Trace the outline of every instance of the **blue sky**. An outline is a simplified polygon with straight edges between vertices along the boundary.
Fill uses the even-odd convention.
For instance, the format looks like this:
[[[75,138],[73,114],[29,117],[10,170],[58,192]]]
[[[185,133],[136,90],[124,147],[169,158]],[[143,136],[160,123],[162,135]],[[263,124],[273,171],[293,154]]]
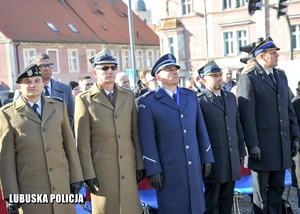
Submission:
[[[159,2],[164,1],[162,0],[144,0],[144,1],[146,5],[147,10],[151,10],[152,20],[153,24],[157,24],[157,23],[159,20],[159,9],[157,8],[161,8],[159,6]],[[136,9],[134,8],[135,2],[137,0],[131,0],[132,8],[132,10]],[[127,4],[128,4],[128,0],[122,0]]]

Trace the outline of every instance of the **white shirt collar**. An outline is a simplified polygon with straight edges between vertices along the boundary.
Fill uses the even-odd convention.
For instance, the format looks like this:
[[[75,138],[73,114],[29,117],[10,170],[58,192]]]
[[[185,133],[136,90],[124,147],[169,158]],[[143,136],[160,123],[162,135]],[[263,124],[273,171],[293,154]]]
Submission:
[[[109,91],[108,91],[104,89],[104,90],[107,96],[109,93],[113,93],[114,91],[115,90]]]
[[[36,103],[38,106],[37,110],[40,115],[41,115],[42,109],[42,102],[41,97]],[[29,104],[31,108],[33,107],[34,103],[30,101],[28,101]]]
[[[264,69],[264,70],[268,76],[271,72],[273,75],[273,71],[270,72]]]

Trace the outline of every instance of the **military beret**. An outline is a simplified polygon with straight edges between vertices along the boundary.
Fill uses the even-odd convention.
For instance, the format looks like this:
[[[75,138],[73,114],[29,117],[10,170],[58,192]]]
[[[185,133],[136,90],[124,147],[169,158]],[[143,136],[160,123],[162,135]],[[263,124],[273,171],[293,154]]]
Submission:
[[[39,68],[36,64],[31,64],[25,68],[23,73],[20,74],[17,78],[16,83],[20,83],[21,79],[23,78],[27,78],[39,76],[43,76],[42,75]]]
[[[106,48],[104,49],[91,58],[89,60],[93,67],[97,66],[95,65],[104,64],[113,64],[118,65],[117,61],[116,60],[109,51]]]
[[[262,52],[266,50],[279,50],[281,49],[277,47],[274,43],[271,37],[270,37],[265,40],[257,44],[255,48],[248,54],[250,55],[251,53],[255,57]]]
[[[212,60],[210,61],[202,67],[199,69],[198,70],[199,75],[202,79],[205,75],[211,74],[220,73],[222,73],[222,69],[216,64],[214,60]]]
[[[156,62],[151,71],[151,74],[154,78],[155,76],[155,75],[159,73],[163,68],[165,68],[173,66],[177,67],[177,69],[180,69],[180,66],[176,64],[176,59],[174,55],[170,54],[166,54],[163,56]]]

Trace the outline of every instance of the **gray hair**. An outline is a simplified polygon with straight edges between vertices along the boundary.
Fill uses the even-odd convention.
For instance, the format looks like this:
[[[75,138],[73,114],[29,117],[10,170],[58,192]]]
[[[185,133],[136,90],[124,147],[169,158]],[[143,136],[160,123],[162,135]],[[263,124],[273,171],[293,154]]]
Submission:
[[[30,64],[36,64],[36,60],[39,59],[49,59],[50,61],[50,58],[48,54],[44,53],[36,53],[31,59],[29,63]]]

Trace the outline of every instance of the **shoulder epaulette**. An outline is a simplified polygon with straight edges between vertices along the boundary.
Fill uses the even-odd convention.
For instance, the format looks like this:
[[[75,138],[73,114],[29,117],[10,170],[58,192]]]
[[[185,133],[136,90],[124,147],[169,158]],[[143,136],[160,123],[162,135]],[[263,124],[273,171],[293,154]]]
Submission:
[[[275,70],[278,70],[276,71],[281,72],[285,74],[285,71],[283,69],[279,68],[275,68]]]
[[[142,97],[146,97],[154,92],[155,91],[149,91],[147,92],[140,96]]]
[[[52,97],[53,99],[63,102],[63,99],[59,97]]]
[[[243,73],[247,74],[251,72],[255,71],[255,68],[251,68],[247,70]]]
[[[2,110],[6,109],[12,106],[13,104],[13,102],[9,102],[11,103],[8,103],[1,107],[1,111]]]

